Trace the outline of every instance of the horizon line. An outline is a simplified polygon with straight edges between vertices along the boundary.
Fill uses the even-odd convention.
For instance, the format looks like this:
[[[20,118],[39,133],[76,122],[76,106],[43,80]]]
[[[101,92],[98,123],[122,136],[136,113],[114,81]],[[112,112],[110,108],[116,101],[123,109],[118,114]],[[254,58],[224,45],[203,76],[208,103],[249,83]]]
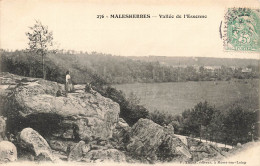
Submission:
[[[126,57],[159,57],[176,58],[204,58],[221,59],[245,59],[250,60],[248,59],[255,60],[260,60],[260,56],[259,58],[251,57],[242,58],[240,57],[237,58],[233,57],[219,57],[201,56],[174,56],[156,55],[145,55],[141,56],[133,55],[118,55],[110,53],[107,53],[95,51],[85,51],[81,50],[65,49],[50,49],[49,51],[55,50],[62,51],[60,50],[69,51],[75,51],[75,53],[71,53],[72,55],[81,54],[86,54],[90,55],[95,53],[100,54],[115,56]],[[28,50],[28,48],[22,49],[15,49],[1,48],[0,46],[0,50],[3,50],[8,52],[23,51]]]

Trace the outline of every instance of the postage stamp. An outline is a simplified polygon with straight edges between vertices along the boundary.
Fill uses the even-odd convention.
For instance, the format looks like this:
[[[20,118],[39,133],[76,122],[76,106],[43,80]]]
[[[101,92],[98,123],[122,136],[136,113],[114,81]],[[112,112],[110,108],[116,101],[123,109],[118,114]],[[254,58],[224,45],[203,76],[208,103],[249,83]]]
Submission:
[[[260,50],[260,9],[240,8],[230,8],[226,11],[225,16],[223,41],[224,49],[228,51],[252,51],[256,52]]]

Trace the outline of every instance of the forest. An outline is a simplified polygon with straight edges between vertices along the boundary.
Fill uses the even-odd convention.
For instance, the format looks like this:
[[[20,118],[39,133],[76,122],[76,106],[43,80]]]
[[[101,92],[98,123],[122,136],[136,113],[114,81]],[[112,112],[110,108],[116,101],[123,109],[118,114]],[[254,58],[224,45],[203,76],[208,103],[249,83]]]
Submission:
[[[229,66],[222,66],[218,68],[209,69],[204,66],[181,66],[179,67],[161,64],[159,61],[153,61],[149,62],[140,60],[135,60],[127,57],[117,56],[95,52],[89,53],[85,52],[77,53],[73,51],[55,50],[57,51],[49,51],[45,58],[46,64],[46,75],[47,79],[63,83],[63,79],[66,71],[70,70],[74,83],[80,83],[91,82],[92,75],[97,75],[109,84],[140,83],[178,82],[191,81],[210,81],[223,80],[228,81],[233,78],[240,79],[250,79],[259,78],[259,70],[258,65],[249,65],[245,68],[240,67],[232,68]],[[17,50],[12,52],[4,50],[0,50],[1,56],[1,71],[10,71],[13,73],[25,76],[36,77],[42,77],[41,61],[41,57],[36,55],[28,50]]]

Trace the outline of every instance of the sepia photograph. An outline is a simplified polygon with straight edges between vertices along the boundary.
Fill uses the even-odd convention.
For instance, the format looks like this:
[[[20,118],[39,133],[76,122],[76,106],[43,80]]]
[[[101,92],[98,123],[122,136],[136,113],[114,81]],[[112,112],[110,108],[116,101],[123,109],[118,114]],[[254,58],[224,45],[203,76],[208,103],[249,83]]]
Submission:
[[[96,0],[0,0],[0,165],[14,166],[27,165],[59,165],[63,166],[80,165],[226,165],[241,165],[256,166],[260,165],[259,109],[260,47],[260,0],[254,0],[199,0],[172,1],[168,0]]]

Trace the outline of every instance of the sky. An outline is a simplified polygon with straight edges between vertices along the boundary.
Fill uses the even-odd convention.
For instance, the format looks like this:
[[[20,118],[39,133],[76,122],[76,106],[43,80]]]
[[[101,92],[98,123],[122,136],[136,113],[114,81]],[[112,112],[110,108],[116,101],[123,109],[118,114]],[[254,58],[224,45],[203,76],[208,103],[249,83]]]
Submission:
[[[245,52],[224,51],[222,38],[220,38],[219,31],[220,22],[224,20],[224,16],[225,10],[229,7],[239,7],[243,6],[259,8],[259,0],[254,0],[242,1],[238,0],[224,1],[226,0],[214,1],[205,0],[195,1],[158,1],[152,0],[148,2],[143,0],[135,1],[120,1],[116,0],[103,2],[99,1],[65,0],[1,0],[0,5],[0,47],[6,49],[24,49],[28,47],[28,40],[25,34],[29,29],[28,27],[34,24],[35,20],[39,20],[53,31],[53,35],[56,48],[61,49],[92,52],[93,51],[124,56],[147,56],[151,55],[160,56],[178,56],[211,57],[242,58],[259,59],[259,53]],[[148,19],[113,19],[109,18],[99,19],[96,16],[102,14],[109,17],[112,14],[149,14],[156,17]],[[171,14],[176,16],[178,14],[207,15],[207,19],[186,19],[182,18],[166,19],[160,19],[158,14]]]

